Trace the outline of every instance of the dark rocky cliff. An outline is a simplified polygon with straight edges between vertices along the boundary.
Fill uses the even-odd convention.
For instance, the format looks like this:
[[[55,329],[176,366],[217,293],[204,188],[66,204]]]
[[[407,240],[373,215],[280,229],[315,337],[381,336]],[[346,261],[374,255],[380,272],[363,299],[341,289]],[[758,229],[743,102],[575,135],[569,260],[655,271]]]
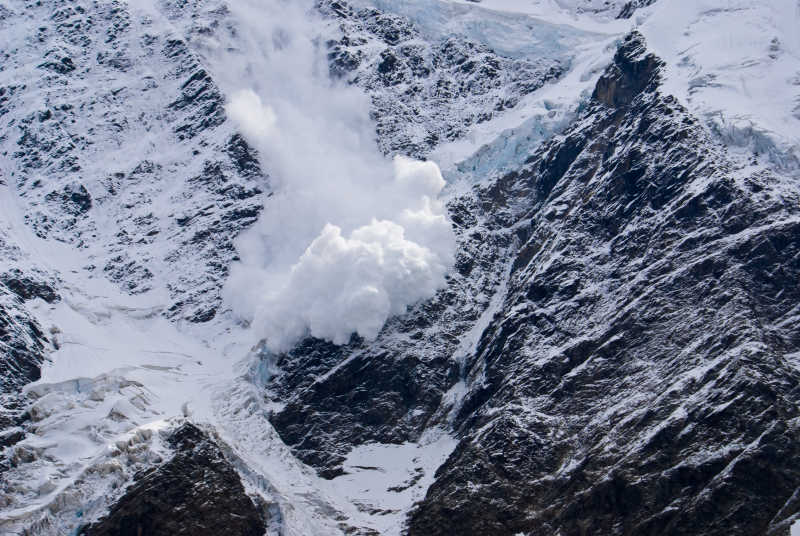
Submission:
[[[503,313],[496,316],[469,362],[467,377],[472,386],[454,425],[464,437],[411,520],[410,534],[659,534],[762,534],[789,530],[780,523],[800,508],[795,496],[800,480],[794,460],[798,455],[798,373],[795,361],[800,341],[796,327],[800,268],[800,224],[797,193],[786,195],[780,179],[760,170],[736,169],[673,98],[658,92],[659,61],[647,53],[641,35],[628,36],[594,92],[594,103],[573,127],[531,157],[527,166],[501,180],[497,187],[502,199],[526,198],[529,204],[523,217],[529,237],[517,254]]]
[[[237,473],[211,438],[194,425],[187,422],[169,435],[168,443],[174,451],[173,457],[161,465],[135,475],[134,481],[104,518],[82,529],[79,533],[88,536],[201,535],[263,536],[267,520],[263,511],[247,496]]]
[[[40,378],[42,365],[45,361],[50,342],[42,327],[26,306],[26,302],[32,299],[40,298],[51,304],[59,299],[53,288],[34,274],[25,274],[13,268],[0,276],[0,448],[12,446],[25,436],[26,412],[27,402],[21,392],[24,386]],[[0,460],[0,477],[8,465],[10,460],[4,458]],[[4,244],[0,235],[0,251],[10,255],[8,244]]]
[[[409,522],[410,534],[730,534],[760,534],[787,529],[786,521],[800,506],[793,498],[800,476],[792,461],[798,457],[798,373],[794,362],[800,342],[796,328],[800,261],[800,212],[797,192],[782,188],[784,180],[761,168],[738,165],[675,100],[659,91],[661,62],[647,51],[641,35],[630,34],[597,85],[591,103],[571,128],[531,155],[525,166],[479,192],[469,209],[457,202],[451,208],[470,261],[462,273],[502,273],[498,260],[512,243],[513,270],[503,304],[462,366],[446,340],[465,334],[445,313],[460,301],[461,272],[432,303],[390,323],[376,344],[334,349],[309,341],[278,362],[285,374],[274,379],[272,389],[289,394],[289,405],[273,417],[274,424],[300,457],[331,477],[348,446],[371,440],[398,442],[417,437],[423,428],[448,422],[462,439]],[[439,325],[439,358],[432,358],[424,334],[427,325]],[[454,403],[443,394],[461,379],[467,386],[466,396]],[[301,370],[307,379],[303,389],[292,387]],[[402,344],[390,346],[399,333],[406,335]]]

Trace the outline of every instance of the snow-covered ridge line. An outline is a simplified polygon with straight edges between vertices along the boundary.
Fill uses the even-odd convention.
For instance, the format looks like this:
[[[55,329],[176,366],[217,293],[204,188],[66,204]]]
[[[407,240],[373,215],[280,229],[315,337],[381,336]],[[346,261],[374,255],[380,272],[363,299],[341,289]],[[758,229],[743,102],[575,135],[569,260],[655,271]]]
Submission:
[[[664,91],[677,97],[727,145],[742,152],[745,159],[766,159],[769,163],[786,172],[796,172],[800,167],[800,116],[797,112],[800,95],[800,7],[795,0],[734,0],[729,2],[676,0],[668,2],[659,2],[637,15],[639,29],[647,38],[649,47],[667,63]]]

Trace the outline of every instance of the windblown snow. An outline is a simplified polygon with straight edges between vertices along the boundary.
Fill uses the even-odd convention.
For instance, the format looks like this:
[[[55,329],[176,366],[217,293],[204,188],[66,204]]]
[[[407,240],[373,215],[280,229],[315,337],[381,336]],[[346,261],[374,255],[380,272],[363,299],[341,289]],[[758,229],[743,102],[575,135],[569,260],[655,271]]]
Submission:
[[[353,332],[373,340],[389,316],[403,312],[408,305],[432,296],[444,283],[444,275],[453,263],[454,237],[439,195],[446,184],[435,162],[417,162],[397,155],[392,162],[378,152],[367,97],[352,88],[334,85],[323,67],[324,55],[317,45],[320,24],[312,13],[312,3],[275,4],[273,18],[247,17],[249,11],[258,9],[256,5],[243,2],[236,5],[246,37],[259,45],[262,55],[247,55],[246,67],[228,80],[231,85],[250,85],[232,94],[226,111],[266,158],[276,186],[275,195],[268,201],[259,223],[237,242],[242,262],[233,267],[226,295],[273,351],[285,351],[306,334],[344,344]],[[228,64],[227,54],[220,54],[215,63]]]

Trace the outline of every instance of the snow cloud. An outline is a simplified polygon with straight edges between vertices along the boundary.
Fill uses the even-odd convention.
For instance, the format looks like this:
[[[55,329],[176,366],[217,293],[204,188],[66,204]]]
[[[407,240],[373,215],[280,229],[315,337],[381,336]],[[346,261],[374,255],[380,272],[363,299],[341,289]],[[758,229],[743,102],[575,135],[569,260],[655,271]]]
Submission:
[[[241,90],[233,96],[226,108],[228,115],[239,124],[241,130],[248,138],[255,139],[260,139],[264,138],[270,134],[276,123],[276,117],[274,112],[271,107],[263,105],[260,97],[253,90]]]
[[[314,16],[311,2],[251,1],[231,4],[241,26],[240,35],[248,45],[236,55],[228,51],[217,56],[216,69],[222,73],[223,87],[229,96],[227,111],[250,143],[258,149],[273,191],[256,225],[241,236],[236,246],[242,261],[233,266],[225,294],[237,313],[250,320],[254,329],[272,351],[285,351],[306,334],[344,344],[354,332],[368,339],[375,338],[389,316],[404,312],[407,306],[432,296],[444,283],[446,273],[453,261],[455,239],[439,195],[446,184],[436,164],[398,156],[390,160],[378,152],[368,97],[357,89],[337,84],[329,78],[324,50],[319,48],[329,37],[327,23]]]

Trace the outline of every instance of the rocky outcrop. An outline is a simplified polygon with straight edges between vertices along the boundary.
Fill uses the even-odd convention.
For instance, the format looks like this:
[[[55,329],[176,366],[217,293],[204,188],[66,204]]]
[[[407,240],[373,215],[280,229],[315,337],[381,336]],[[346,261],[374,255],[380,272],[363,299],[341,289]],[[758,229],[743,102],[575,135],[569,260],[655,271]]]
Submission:
[[[272,383],[272,396],[277,400],[290,401],[283,409],[272,417],[272,423],[301,460],[319,469],[319,474],[328,479],[343,473],[340,465],[351,445],[369,442],[398,443],[417,438],[425,429],[431,416],[440,405],[443,394],[457,380],[458,368],[443,356],[422,357],[411,353],[406,345],[394,348],[366,348],[362,345],[337,348],[323,341],[307,340],[277,363],[284,372],[281,379]],[[330,373],[324,380],[315,380],[316,374]]]
[[[164,286],[170,297],[165,316],[202,323],[214,317],[221,302],[220,290],[236,253],[232,240],[257,219],[267,182],[254,153],[225,117],[223,95],[181,29],[205,7],[192,2],[163,2],[166,18],[155,18],[144,8],[115,0],[97,2],[10,2],[2,23],[20,29],[19,46],[5,58],[0,75],[0,150],[6,157],[5,180],[13,187],[23,206],[27,225],[40,237],[68,243],[83,251],[86,272],[110,279],[126,292],[140,294]]]
[[[657,0],[630,0],[623,5],[617,16],[618,19],[626,19],[631,18],[636,10],[640,8],[649,6],[655,3]]]
[[[104,518],[80,530],[80,534],[88,536],[190,535],[197,536],[227,534],[234,536],[263,536],[266,524],[263,512],[246,493],[238,475],[214,442],[196,426],[186,422],[168,437],[168,442],[175,452],[169,461],[136,475],[133,482]]]
[[[0,369],[2,373],[0,377],[0,447],[7,446],[13,438],[18,438],[21,431],[14,426],[20,423],[25,405],[20,395],[23,386],[40,378],[40,369],[46,354],[45,347],[47,339],[40,325],[25,307],[22,296],[38,291],[35,283],[26,285],[18,279],[9,279],[7,283],[0,283]],[[47,296],[52,290],[41,282],[42,288],[47,288]]]
[[[517,106],[521,98],[562,75],[566,67],[558,59],[544,58],[536,60],[505,57],[486,46],[459,35],[448,36],[437,42],[426,40],[412,22],[401,15],[372,8],[356,8],[341,0],[325,0],[318,3],[321,11],[338,22],[343,37],[327,42],[331,75],[363,88],[371,97],[378,143],[383,152],[423,158],[437,145],[463,137],[473,125],[490,120],[496,115]]]
[[[466,369],[469,389],[454,423],[463,438],[411,519],[409,534],[749,534],[781,533],[800,505],[794,498],[800,475],[793,461],[799,455],[797,394],[800,386],[797,358],[800,341],[796,332],[800,246],[800,215],[796,194],[782,194],[782,179],[760,169],[736,168],[690,115],[672,98],[658,92],[658,60],[645,53],[642,37],[629,35],[595,91],[595,101],[572,128],[530,157],[528,166],[504,178],[498,186],[502,199],[528,199],[522,219],[528,238],[517,254],[503,309],[484,333]]]

